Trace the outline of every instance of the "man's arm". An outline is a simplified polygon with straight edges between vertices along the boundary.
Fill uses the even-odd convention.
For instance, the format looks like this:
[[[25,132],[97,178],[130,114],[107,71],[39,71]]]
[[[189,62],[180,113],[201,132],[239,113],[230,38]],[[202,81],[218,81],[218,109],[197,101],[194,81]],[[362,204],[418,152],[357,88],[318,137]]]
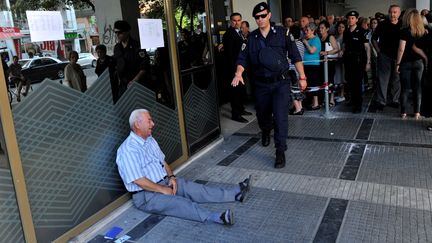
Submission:
[[[307,83],[305,74],[304,70],[304,66],[302,62],[300,61],[298,62],[296,62],[295,65],[296,69],[299,74],[299,87],[302,91],[306,89],[307,87]]]
[[[369,44],[370,43],[364,43],[364,45],[367,57],[367,61],[365,71],[369,71],[370,70],[371,62],[371,48]]]
[[[237,67],[234,78],[233,79],[231,84],[234,88],[235,87],[239,85],[239,83],[245,84],[243,79],[242,74],[244,71],[245,70],[243,66],[241,65],[237,65]]]
[[[167,195],[174,195],[173,190],[171,187],[166,186],[155,183],[151,181],[145,177],[143,177],[134,181],[135,185],[136,184],[145,190],[148,191],[156,192],[161,193]]]

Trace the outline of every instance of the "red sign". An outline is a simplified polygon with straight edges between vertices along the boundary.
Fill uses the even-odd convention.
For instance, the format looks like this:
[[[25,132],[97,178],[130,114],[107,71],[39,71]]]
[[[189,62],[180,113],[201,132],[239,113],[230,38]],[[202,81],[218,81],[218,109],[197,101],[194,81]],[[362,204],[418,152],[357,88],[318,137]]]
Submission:
[[[0,32],[7,33],[20,33],[20,29],[17,27],[0,27]]]
[[[16,27],[0,27],[0,39],[8,39],[19,38],[23,36],[20,32],[20,29]]]

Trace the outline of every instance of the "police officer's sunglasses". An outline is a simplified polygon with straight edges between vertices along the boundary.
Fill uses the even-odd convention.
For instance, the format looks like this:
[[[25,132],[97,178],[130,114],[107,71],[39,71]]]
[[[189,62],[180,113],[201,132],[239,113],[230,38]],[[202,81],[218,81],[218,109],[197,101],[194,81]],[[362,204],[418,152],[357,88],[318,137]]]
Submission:
[[[259,15],[255,15],[254,17],[256,21],[257,20],[260,18],[264,18],[263,19],[267,17],[268,14],[263,14]]]
[[[125,31],[117,30],[119,31],[114,31],[115,34],[123,34],[124,32]]]

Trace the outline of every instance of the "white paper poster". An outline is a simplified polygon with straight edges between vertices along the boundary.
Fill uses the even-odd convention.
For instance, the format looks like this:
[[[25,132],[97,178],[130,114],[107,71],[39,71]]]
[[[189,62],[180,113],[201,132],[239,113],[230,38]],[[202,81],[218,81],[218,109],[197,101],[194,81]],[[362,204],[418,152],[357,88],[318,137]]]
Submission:
[[[63,21],[60,11],[26,11],[30,34],[31,40],[33,42],[47,41],[60,40],[64,40],[65,38],[64,34]]]
[[[163,30],[162,24],[162,20],[160,19],[138,19],[139,34],[140,40],[140,44],[142,49],[151,48],[164,47]]]

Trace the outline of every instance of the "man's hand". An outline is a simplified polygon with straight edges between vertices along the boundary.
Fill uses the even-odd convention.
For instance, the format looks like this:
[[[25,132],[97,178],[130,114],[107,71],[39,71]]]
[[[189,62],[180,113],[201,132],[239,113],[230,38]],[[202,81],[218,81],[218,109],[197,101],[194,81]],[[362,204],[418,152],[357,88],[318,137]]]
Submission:
[[[306,79],[300,79],[299,82],[299,87],[301,91],[304,91],[307,87],[307,83]]]
[[[236,73],[232,81],[231,85],[234,87],[238,86],[240,82],[241,83],[244,85],[244,81],[242,76],[243,75],[239,74]]]
[[[171,177],[169,180],[169,185],[172,189],[173,195],[176,195],[177,189],[177,184],[176,179],[175,177]]]
[[[173,189],[171,187],[165,186],[161,186],[160,190],[158,191],[161,193],[167,195],[176,195],[173,193]]]
[[[370,62],[366,64],[365,70],[366,72],[370,70],[371,69],[371,65]]]

